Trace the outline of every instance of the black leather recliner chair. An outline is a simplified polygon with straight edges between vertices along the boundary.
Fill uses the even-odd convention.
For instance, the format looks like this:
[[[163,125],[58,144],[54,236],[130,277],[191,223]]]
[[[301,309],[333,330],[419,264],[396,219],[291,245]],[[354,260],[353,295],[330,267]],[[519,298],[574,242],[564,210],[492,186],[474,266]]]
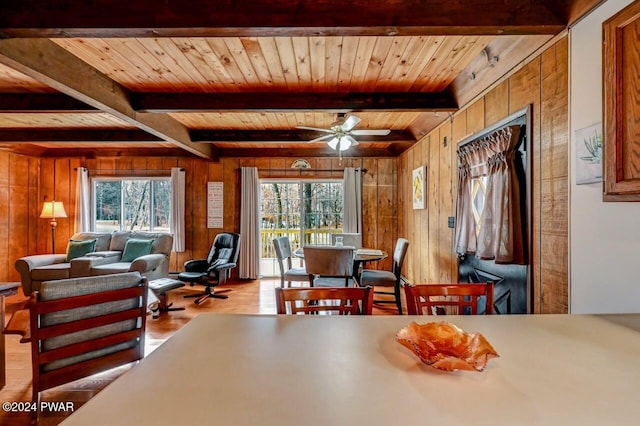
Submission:
[[[198,259],[185,262],[185,271],[178,275],[179,280],[187,283],[191,286],[197,283],[205,286],[205,292],[200,294],[190,295],[184,297],[197,297],[194,304],[199,304],[211,297],[215,298],[226,299],[227,295],[219,294],[229,290],[224,290],[214,294],[214,287],[225,283],[230,275],[231,270],[237,266],[237,261],[239,253],[240,239],[240,234],[236,233],[219,233],[215,238],[207,259]]]

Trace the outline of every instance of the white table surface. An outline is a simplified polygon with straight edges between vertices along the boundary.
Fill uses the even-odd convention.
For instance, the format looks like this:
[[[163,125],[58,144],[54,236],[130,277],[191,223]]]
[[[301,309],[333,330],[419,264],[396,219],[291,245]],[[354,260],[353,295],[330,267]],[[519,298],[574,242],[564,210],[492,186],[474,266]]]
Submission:
[[[481,332],[500,354],[500,358],[490,359],[484,372],[442,372],[423,365],[412,353],[395,341],[396,332],[411,321],[429,322],[431,317],[383,316],[314,316],[300,317],[261,315],[201,314],[136,366],[108,386],[67,419],[64,425],[177,425],[472,425],[615,425],[640,424],[640,320],[640,315],[627,317],[622,321],[584,315],[458,316],[445,318],[467,331]]]

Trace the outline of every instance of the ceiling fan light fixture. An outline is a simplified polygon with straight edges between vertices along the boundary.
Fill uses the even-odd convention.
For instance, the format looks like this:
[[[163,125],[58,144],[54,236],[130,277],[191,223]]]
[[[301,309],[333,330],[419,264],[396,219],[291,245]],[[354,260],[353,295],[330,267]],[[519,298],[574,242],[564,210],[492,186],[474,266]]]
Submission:
[[[330,147],[335,150],[344,151],[350,148],[351,146],[351,142],[350,140],[346,138],[342,138],[334,137],[327,143],[329,147]]]

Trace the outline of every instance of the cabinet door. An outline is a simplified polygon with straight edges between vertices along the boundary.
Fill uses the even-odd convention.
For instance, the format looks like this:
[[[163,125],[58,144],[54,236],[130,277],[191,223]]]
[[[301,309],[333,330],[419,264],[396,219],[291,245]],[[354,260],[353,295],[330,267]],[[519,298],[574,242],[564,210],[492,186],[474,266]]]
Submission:
[[[603,83],[604,105],[604,201],[640,201],[640,72],[640,1],[636,1],[603,23]]]

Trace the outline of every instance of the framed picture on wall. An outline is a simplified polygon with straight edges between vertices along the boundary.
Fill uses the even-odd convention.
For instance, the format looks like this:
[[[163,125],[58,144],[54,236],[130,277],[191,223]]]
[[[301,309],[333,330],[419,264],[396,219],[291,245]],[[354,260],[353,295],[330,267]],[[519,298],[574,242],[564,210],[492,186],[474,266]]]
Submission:
[[[576,143],[576,184],[585,184],[598,182],[602,182],[603,172],[603,167],[602,163],[603,153],[603,136],[601,122],[589,126],[575,131]]]
[[[421,166],[413,170],[412,177],[412,189],[413,209],[426,209],[426,192],[425,190],[426,186],[425,182],[426,178],[426,166]]]

